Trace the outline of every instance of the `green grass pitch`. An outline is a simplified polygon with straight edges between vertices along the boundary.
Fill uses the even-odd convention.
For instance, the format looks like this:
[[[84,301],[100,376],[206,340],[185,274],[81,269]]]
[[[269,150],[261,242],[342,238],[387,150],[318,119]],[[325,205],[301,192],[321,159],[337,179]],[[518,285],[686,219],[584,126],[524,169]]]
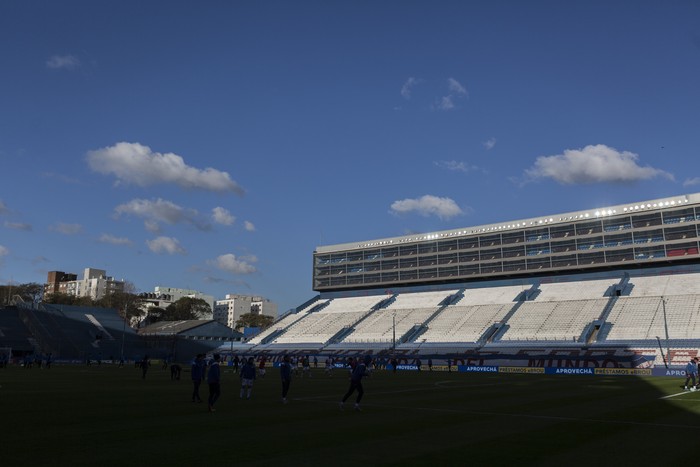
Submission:
[[[361,413],[352,411],[354,395],[341,412],[337,404],[348,387],[347,371],[336,369],[330,378],[320,369],[312,371],[312,378],[294,377],[286,406],[281,403],[279,370],[268,369],[266,377],[256,379],[252,400],[239,400],[239,379],[229,368],[223,368],[222,394],[215,413],[207,413],[206,403],[192,404],[190,374],[184,370],[181,381],[171,381],[169,372],[153,366],[144,381],[139,370],[132,367],[56,366],[49,370],[14,368],[0,369],[0,466],[22,466],[227,465],[276,466],[415,465],[435,467],[445,465],[678,465],[696,462],[696,455],[685,446],[695,446],[700,430],[700,392],[682,393],[682,379],[620,376],[492,374],[375,371],[366,381]],[[201,393],[205,399],[209,389],[203,383]]]

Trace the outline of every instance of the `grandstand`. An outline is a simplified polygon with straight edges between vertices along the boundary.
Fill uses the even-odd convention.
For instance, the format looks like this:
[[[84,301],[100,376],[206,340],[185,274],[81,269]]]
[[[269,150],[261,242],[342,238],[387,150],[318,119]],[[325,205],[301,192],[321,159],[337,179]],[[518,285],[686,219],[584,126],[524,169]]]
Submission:
[[[32,352],[36,345],[36,342],[32,334],[27,328],[22,321],[17,307],[12,306],[4,309],[0,309],[0,346],[12,351],[20,355],[27,353]]]
[[[491,355],[510,355],[537,351],[575,354],[646,355],[645,361],[674,362],[676,350],[685,359],[686,350],[700,347],[700,257],[698,253],[698,222],[700,218],[700,193],[433,233],[317,247],[313,255],[313,287],[320,294],[298,310],[277,321],[270,329],[236,349],[242,352],[305,352],[337,354],[364,352],[410,356],[475,357],[483,359]]]
[[[10,349],[14,358],[26,355],[51,355],[55,360],[71,361],[136,360],[147,354],[154,358],[177,357],[185,360],[198,353],[205,353],[217,348],[220,344],[242,336],[223,325],[207,320],[199,320],[189,326],[171,327],[171,332],[150,332],[146,329],[138,331],[129,327],[114,309],[60,305],[40,304],[36,307],[29,304],[18,303],[17,306],[0,308],[0,347]],[[194,328],[207,329],[200,332],[192,332]]]
[[[5,335],[26,336],[24,345],[12,344],[14,355],[33,354],[51,354],[56,358],[83,360],[119,359],[125,350],[144,352],[141,340],[136,337],[136,332],[125,324],[115,310],[92,307],[84,307],[42,304],[37,307],[23,304],[17,306],[0,309],[0,319],[4,324],[10,316],[14,316],[14,332]],[[0,343],[8,346],[8,341],[0,334]]]

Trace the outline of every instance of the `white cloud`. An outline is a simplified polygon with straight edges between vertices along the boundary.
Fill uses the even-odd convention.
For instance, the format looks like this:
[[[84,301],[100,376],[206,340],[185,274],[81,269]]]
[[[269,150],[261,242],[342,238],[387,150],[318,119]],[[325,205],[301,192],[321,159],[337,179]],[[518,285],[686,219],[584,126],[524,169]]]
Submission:
[[[50,229],[59,233],[67,235],[74,235],[82,232],[82,225],[78,224],[58,223],[51,226]]]
[[[258,271],[252,263],[258,262],[256,256],[248,256],[237,258],[234,254],[225,254],[218,257],[214,260],[210,261],[210,263],[219,269],[225,271],[235,274],[251,274]]]
[[[46,66],[51,69],[59,69],[72,70],[80,67],[81,63],[79,59],[72,55],[52,55],[46,62]]]
[[[435,165],[441,168],[451,171],[457,171],[467,173],[472,171],[480,169],[474,165],[470,165],[462,161],[457,161],[453,160],[451,161],[438,161],[434,162]]]
[[[203,219],[195,209],[187,209],[169,201],[158,198],[157,200],[134,199],[115,208],[115,213],[117,216],[124,215],[130,215],[145,219],[146,229],[151,232],[158,232],[160,229],[159,223],[164,223],[172,225],[180,223],[184,223],[192,225],[199,230],[206,231],[211,229],[211,225]]]
[[[402,87],[400,92],[402,97],[407,100],[411,99],[412,88],[421,83],[423,80],[412,77],[409,77]]]
[[[448,88],[451,94],[459,96],[467,96],[467,91],[463,85],[453,78],[448,78]]]
[[[550,156],[541,156],[537,158],[533,167],[525,171],[526,177],[531,180],[550,178],[562,184],[612,183],[625,182],[633,182],[657,177],[661,177],[673,180],[673,175],[662,170],[647,166],[641,167],[638,163],[639,155],[626,151],[620,152],[615,149],[601,144],[587,146],[581,149],[567,149],[562,154]]]
[[[217,207],[212,210],[212,217],[215,222],[219,224],[226,225],[232,225],[235,221],[236,218],[226,209],[222,207]]]
[[[32,224],[5,221],[4,224],[5,227],[10,229],[24,231],[32,231],[32,226],[30,225]]]
[[[391,206],[391,212],[395,214],[402,214],[414,212],[426,217],[431,216],[436,216],[442,220],[446,220],[464,213],[460,207],[451,198],[443,198],[430,195],[425,195],[417,199],[407,199],[395,201]]]
[[[256,230],[255,226],[252,222],[248,221],[245,221],[244,223],[244,227],[246,231],[252,232]]]
[[[34,265],[45,264],[52,262],[47,258],[43,256],[39,256],[32,258],[31,263],[32,264]]]
[[[182,247],[177,239],[170,237],[161,236],[151,240],[147,240],[146,243],[149,249],[154,253],[159,254],[164,253],[172,255],[177,254],[186,254],[186,250]]]
[[[453,101],[453,97],[450,95],[443,97],[437,101],[436,102],[434,106],[435,109],[447,111],[448,110],[454,109],[455,105]]]
[[[159,234],[163,231],[157,221],[147,219],[145,220],[144,221],[144,228],[149,232],[153,234]]]
[[[60,174],[52,172],[43,172],[39,175],[43,178],[56,181],[61,183],[79,185],[84,184],[84,180],[77,178],[71,177],[64,174]]]
[[[8,209],[2,200],[0,200],[0,214],[2,214],[8,212]]]
[[[147,186],[163,183],[172,183],[184,188],[208,190],[218,192],[233,192],[240,195],[244,195],[244,190],[234,181],[230,178],[229,174],[212,168],[198,169],[187,165],[181,156],[171,153],[164,154],[152,151],[149,147],[136,143],[120,142],[113,146],[87,152],[87,160],[91,169],[99,173],[114,175],[120,182],[131,183],[141,186]]]
[[[0,246],[0,257],[5,256],[9,254],[9,250],[5,247],[1,245]]]
[[[695,177],[693,178],[687,179],[683,182],[683,186],[692,186],[700,184],[700,177]]]
[[[108,234],[102,234],[99,239],[100,242],[105,243],[116,245],[125,245],[129,246],[133,244],[128,238],[122,237],[118,237]]]
[[[448,95],[444,96],[436,101],[433,106],[434,109],[446,111],[456,108],[455,100],[462,98],[467,97],[468,93],[466,89],[460,82],[455,79],[450,77],[447,81],[448,87]]]
[[[253,287],[249,283],[244,280],[238,278],[234,279],[224,279],[216,277],[210,276],[206,276],[202,278],[205,283],[216,284],[225,284],[230,287],[232,286],[236,288],[243,288],[253,292]]]
[[[482,143],[484,147],[488,150],[494,149],[492,148],[495,147],[497,141],[496,138],[493,137]]]

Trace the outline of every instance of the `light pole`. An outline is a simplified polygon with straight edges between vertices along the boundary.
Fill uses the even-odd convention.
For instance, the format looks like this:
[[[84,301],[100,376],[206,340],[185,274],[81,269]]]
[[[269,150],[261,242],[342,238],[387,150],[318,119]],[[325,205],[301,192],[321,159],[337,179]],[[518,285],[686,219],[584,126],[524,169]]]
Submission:
[[[667,355],[670,360],[670,349],[668,328],[666,312],[666,301],[664,297],[662,295],[662,306],[664,322],[665,333],[667,350]]]
[[[126,322],[128,318],[128,305],[125,305],[125,307],[123,321],[122,341],[121,346],[121,353],[120,362],[124,362],[124,356],[125,336]]]
[[[668,363],[665,356],[659,336],[656,336],[656,337],[662,357],[665,367],[668,368]]]

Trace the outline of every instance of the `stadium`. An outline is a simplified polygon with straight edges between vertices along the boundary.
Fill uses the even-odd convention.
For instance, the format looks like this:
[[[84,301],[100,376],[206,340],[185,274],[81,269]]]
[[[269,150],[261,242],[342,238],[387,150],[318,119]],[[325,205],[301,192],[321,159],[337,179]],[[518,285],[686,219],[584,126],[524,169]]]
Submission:
[[[64,365],[51,371],[0,370],[0,390],[9,406],[3,410],[12,428],[2,435],[10,447],[6,457],[10,465],[123,465],[127,463],[166,465],[209,461],[250,465],[329,465],[424,465],[427,461],[449,466],[470,463],[544,465],[618,465],[628,463],[674,465],[687,461],[686,449],[665,449],[697,431],[697,392],[683,391],[684,367],[700,346],[700,263],[698,253],[700,193],[436,233],[318,247],[313,254],[313,285],[318,294],[248,341],[238,341],[230,331],[221,332],[209,322],[163,324],[144,333],[129,328],[115,315],[104,310],[41,306],[37,310],[22,304],[0,311],[1,347],[57,349],[62,360],[88,355],[173,356],[184,364],[197,352],[266,357],[275,362],[284,354],[324,357],[343,367],[347,356],[373,355],[377,370],[368,378],[362,413],[338,409],[338,399],[347,389],[347,370],[314,370],[294,377],[289,405],[279,402],[279,375],[257,378],[252,400],[238,399],[238,374],[229,366],[222,375],[223,396],[216,417],[189,401],[190,382],[174,380],[165,366],[143,373],[113,365]],[[27,432],[43,449],[26,453]]]
[[[525,368],[546,373],[560,368],[623,369],[651,374],[684,364],[700,345],[700,258],[698,254],[698,222],[700,218],[700,193],[684,195],[446,231],[317,247],[313,254],[313,288],[319,294],[280,318],[272,326],[245,342],[227,328],[210,322],[204,327],[178,323],[179,334],[163,329],[134,331],[112,312],[41,305],[37,311],[23,305],[4,312],[0,347],[17,349],[38,348],[59,357],[77,359],[143,355],[187,361],[200,351],[269,356],[273,360],[286,353],[341,358],[362,354],[397,359],[409,369],[420,358],[467,369],[478,366]]]

